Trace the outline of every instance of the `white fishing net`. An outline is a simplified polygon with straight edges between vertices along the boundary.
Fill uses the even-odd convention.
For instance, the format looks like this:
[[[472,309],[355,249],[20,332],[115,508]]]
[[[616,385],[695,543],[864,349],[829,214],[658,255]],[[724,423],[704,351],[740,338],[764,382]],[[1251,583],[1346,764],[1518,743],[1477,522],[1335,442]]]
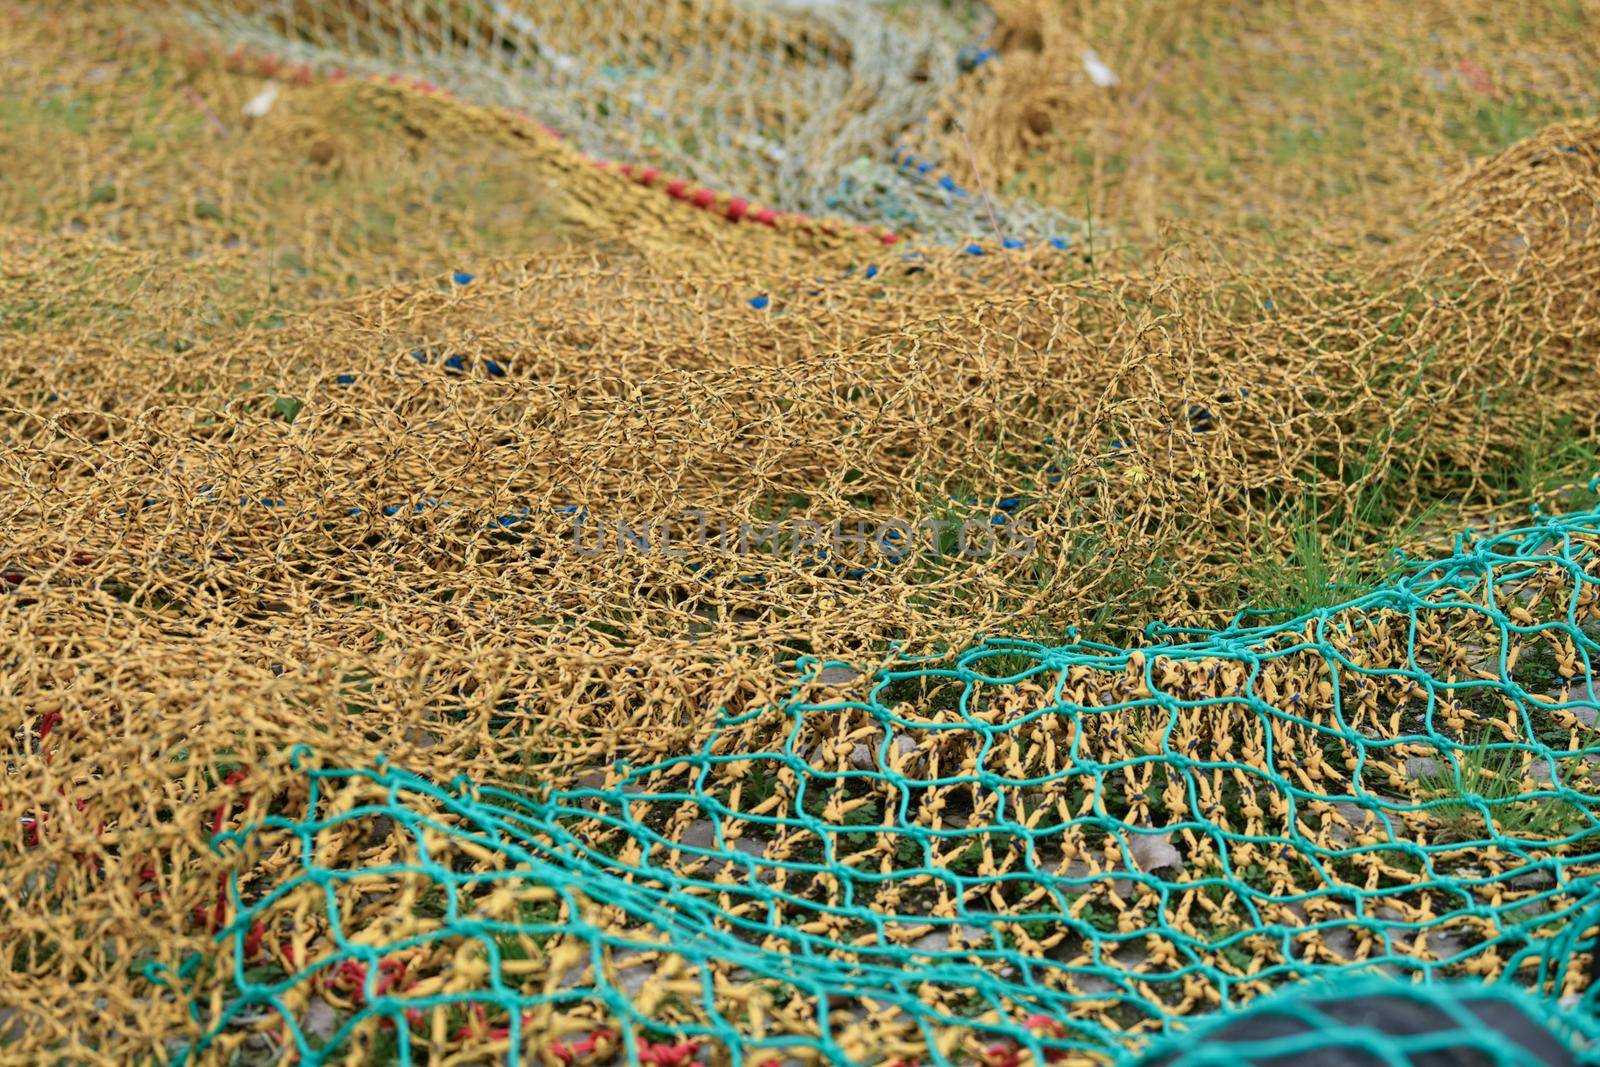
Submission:
[[[288,61],[368,75],[402,73],[428,79],[466,98],[523,111],[599,159],[650,166],[778,209],[912,231],[946,241],[999,232],[1008,239],[1067,235],[1074,227],[1064,214],[1000,196],[985,197],[968,159],[921,160],[899,147],[957,81],[986,57],[980,46],[990,15],[976,4],[909,4],[901,0],[327,0],[197,0],[184,6],[194,22],[232,45],[272,49]]]

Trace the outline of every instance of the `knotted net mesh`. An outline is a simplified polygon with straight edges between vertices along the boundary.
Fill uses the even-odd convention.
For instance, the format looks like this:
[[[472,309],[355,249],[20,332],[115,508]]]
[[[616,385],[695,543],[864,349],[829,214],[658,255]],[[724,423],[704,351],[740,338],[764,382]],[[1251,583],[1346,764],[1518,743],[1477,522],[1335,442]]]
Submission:
[[[515,107],[565,135],[590,155],[657,166],[793,211],[839,215],[879,227],[909,227],[950,241],[984,231],[991,225],[979,197],[949,172],[953,161],[918,160],[902,145],[983,51],[975,45],[987,22],[977,5],[936,4],[925,7],[875,0],[858,3],[795,3],[788,0],[698,0],[647,6],[608,2],[517,4],[500,0],[304,3],[248,2],[193,5],[192,19],[204,29],[279,52],[286,61],[311,61],[364,72],[418,74],[481,102]],[[1069,215],[1020,200],[999,205],[1007,236],[1066,236],[1075,228]]]
[[[1186,1017],[1236,1005],[1302,977],[1346,972],[1495,980],[1528,986],[1592,1018],[1600,876],[1593,843],[1600,820],[1600,759],[1591,655],[1600,651],[1600,516],[1590,513],[1478,541],[1369,595],[1286,625],[1158,634],[1138,649],[993,641],[948,660],[871,673],[813,663],[789,700],[722,720],[698,752],[642,766],[620,762],[564,789],[488,787],[466,778],[442,784],[400,769],[311,769],[292,803],[223,840],[245,851],[228,887],[235,919],[206,965],[226,971],[232,986],[210,1033],[233,1044],[275,1034],[313,1056],[307,1032],[319,1002],[340,1004],[342,1028],[321,1040],[437,1057],[465,1034],[533,1057],[557,1046],[636,1061],[664,1047],[719,1060],[977,1060],[1026,1049],[1038,1059],[1117,1058]]]
[[[113,12],[97,4],[4,11],[0,208],[0,707],[5,717],[0,1059],[28,1062],[933,1062],[1116,1061],[1315,974],[1470,982],[1495,999],[1522,988],[1548,1014],[1594,1011],[1594,689],[1600,134],[1592,112],[1592,42],[1554,10],[1507,31],[1417,3],[1343,20],[1344,46],[1316,51],[1299,16],[1265,28],[1198,4],[1139,28],[1101,8],[998,7],[991,58],[941,90],[969,128],[977,168],[1033,200],[1116,215],[1116,226],[1009,249],[974,225],[954,247],[856,230],[847,203],[806,219],[774,178],[765,222],[740,176],[676,158],[677,192],[624,122],[609,165],[445,70],[444,4],[186,5]],[[1216,61],[1255,88],[1319,55],[1341,71],[1388,69],[1391,37],[1428,56],[1373,144],[1417,134],[1412,155],[1358,157],[1341,172],[1311,132],[1274,156],[1197,73]],[[1068,189],[1066,144],[1012,152],[1000,134],[1033,128],[1022,85],[1038,84],[1054,123],[1078,115],[1099,155]],[[1209,101],[1240,157],[1226,175],[1194,155],[1195,100]],[[1328,132],[1379,93],[1365,81],[1292,128]],[[1090,39],[1124,83],[1090,98],[1079,49]],[[1455,67],[1472,34],[1495,58],[1493,95]],[[346,20],[348,47],[307,43],[305,10]],[[1315,229],[1283,208],[1342,174]],[[1138,144],[1108,200],[1109,127]],[[883,10],[883,25],[925,34],[933,22]],[[1159,227],[1141,221],[1156,176],[1166,205]],[[556,28],[603,38],[577,6]],[[1196,55],[1203,39],[1264,59]],[[1071,70],[1062,92],[1024,70]]]

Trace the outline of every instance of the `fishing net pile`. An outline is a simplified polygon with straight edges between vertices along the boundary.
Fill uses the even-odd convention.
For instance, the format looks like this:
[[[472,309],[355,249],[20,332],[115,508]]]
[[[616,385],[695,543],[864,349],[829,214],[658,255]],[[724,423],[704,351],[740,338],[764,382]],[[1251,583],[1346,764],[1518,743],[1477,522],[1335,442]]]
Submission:
[[[251,1022],[310,1053],[306,1024],[318,999],[348,1000],[341,1037],[441,1055],[465,1032],[507,1049],[624,1047],[629,1063],[666,1043],[703,1060],[993,1060],[1026,1048],[1038,1062],[1078,1053],[1114,1054],[1176,1018],[1236,1005],[1301,976],[1357,971],[1523,982],[1593,1019],[1595,922],[1600,922],[1600,758],[1582,746],[1600,711],[1590,684],[1600,625],[1600,516],[1592,513],[1475,544],[1358,601],[1282,626],[1165,634],[1137,649],[990,641],[951,659],[858,677],[842,665],[813,664],[793,695],[772,707],[723,718],[699,750],[645,765],[619,762],[567,788],[532,791],[429,781],[399,768],[307,769],[303,797],[225,839],[246,857],[228,883],[236,915],[215,965],[229,971],[235,995],[211,1031],[246,1043]]]
[[[875,0],[858,3],[792,3],[785,0],[695,0],[669,4],[464,2],[279,4],[250,1],[196,5],[192,21],[205,29],[280,53],[285,61],[333,64],[355,71],[420,75],[481,102],[505,105],[532,115],[591,155],[669,169],[696,180],[795,211],[837,215],[877,227],[909,226],[953,241],[990,226],[979,197],[944,166],[912,157],[900,145],[985,52],[975,45],[988,22],[974,5],[915,6]],[[1071,216],[1020,200],[1000,205],[1008,236],[1060,236],[1072,228]]]
[[[1017,4],[919,19],[896,5],[671,5],[661,28],[593,5],[191,3],[117,17],[94,5],[3,11],[0,221],[0,710],[5,722],[0,845],[0,1058],[40,1061],[708,1063],[1116,1062],[1308,979],[1462,981],[1544,1017],[1594,1015],[1600,754],[1592,657],[1600,647],[1600,515],[1591,479],[1600,408],[1600,129],[1578,75],[1594,44],[1541,15],[1497,54],[1525,83],[1477,99],[1468,77],[1410,120],[1438,131],[1515,93],[1521,130],[1499,140],[1362,168],[1384,179],[1324,203],[1317,230],[1276,210],[1328,173],[1326,156],[1291,157],[1255,186],[1249,169],[1174,187],[1161,226],[1145,226],[1139,183],[1082,190],[1115,227],[1005,228],[1073,198],[1047,182],[1056,148],[1018,149],[1000,135],[1032,126],[1000,89],[1036,61],[1071,69],[1068,111],[1148,138],[1148,166],[1175,172],[1198,162],[1128,115],[1175,115],[1160,80],[1205,65],[1193,42],[1226,15],[1201,6],[1092,39],[1122,84],[1099,86],[1081,61],[1090,14]],[[935,152],[941,108],[960,114],[1003,230],[1060,240],[997,240],[981,204],[904,193],[910,220],[823,193],[852,153]],[[1408,4],[1389,27],[1434,34],[1445,64],[1471,17]],[[827,114],[814,110],[876,77],[897,92]],[[1213,217],[1242,182],[1268,226]],[[690,143],[706,118],[766,140]],[[1311,23],[1287,19],[1272,46],[1295,56]],[[1375,19],[1349,18],[1353,40],[1381,50]],[[970,33],[996,55],[963,61]]]

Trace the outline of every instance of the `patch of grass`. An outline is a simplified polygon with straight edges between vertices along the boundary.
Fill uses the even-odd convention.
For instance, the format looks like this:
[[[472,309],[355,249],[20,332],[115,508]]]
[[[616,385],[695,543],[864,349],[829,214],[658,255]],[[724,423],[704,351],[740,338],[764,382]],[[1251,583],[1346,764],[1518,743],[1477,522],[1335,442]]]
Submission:
[[[282,419],[292,425],[304,407],[304,402],[291,396],[278,396],[273,400],[272,409],[274,416]]]
[[[1347,528],[1326,532],[1320,520],[1315,495],[1301,500],[1289,514],[1290,544],[1288,555],[1262,558],[1246,567],[1244,574],[1251,606],[1270,604],[1269,612],[1295,616],[1335,605],[1370,587],[1362,578],[1364,562],[1357,537]]]
[[[1414,536],[1433,510],[1429,508],[1403,524],[1394,523],[1395,507],[1381,481],[1356,492],[1352,501],[1336,505],[1326,518],[1314,487],[1280,514],[1287,525],[1289,545],[1287,554],[1257,558],[1243,569],[1243,581],[1251,614],[1296,616],[1329,608],[1373,590],[1392,570],[1372,531],[1387,531],[1389,543],[1401,543]]]
[[[388,1065],[402,1063],[400,1039],[397,1029],[389,1026],[378,1030],[366,1051],[364,1062],[374,1065]]]
[[[7,95],[0,98],[0,127],[6,127],[63,132],[75,136],[82,136],[90,130],[93,120],[93,100],[86,96],[48,96],[32,99]]]
[[[527,931],[523,932],[497,932],[491,935],[499,951],[502,961],[525,961],[531,959],[529,946],[543,947],[557,934],[548,931],[540,932]],[[551,926],[562,922],[563,906],[560,898],[546,901],[524,901],[519,904],[517,923],[522,926]]]
[[[1522,645],[1514,667],[1510,673],[1513,680],[1526,691],[1544,693],[1556,685],[1560,678],[1559,668],[1555,651],[1549,644],[1542,641],[1534,640]]]
[[[1419,794],[1424,800],[1435,804],[1431,811],[1451,837],[1470,841],[1484,836],[1513,835],[1520,838],[1558,839],[1572,835],[1590,822],[1585,812],[1566,801],[1555,799],[1520,800],[1523,794],[1521,767],[1523,751],[1513,746],[1493,743],[1493,735],[1487,732],[1478,736],[1469,747],[1453,754],[1460,773],[1447,769],[1418,779]],[[1487,826],[1480,805],[1488,810],[1490,820]]]
[[[910,703],[917,714],[924,715],[957,707],[967,687],[959,678],[942,672],[952,672],[957,668],[953,653],[949,658],[921,662],[904,670],[888,672],[874,690],[872,699],[883,707],[892,708],[901,703]]]
[[[1600,502],[1600,497],[1588,488],[1589,481],[1600,473],[1600,439],[1577,424],[1571,414],[1561,416],[1548,426],[1530,425],[1508,463],[1491,465],[1485,476],[1490,488],[1512,498],[1533,500],[1546,499],[1575,508],[1591,507]]]
[[[1120,640],[1145,623],[1145,609],[1168,584],[1165,565],[1158,559],[1130,560],[1119,544],[1120,533],[1108,532],[1094,502],[1102,489],[1094,479],[1071,470],[1049,441],[1042,445],[997,445],[975,478],[925,471],[918,477],[918,511],[914,533],[897,556],[891,544],[883,557],[901,570],[895,576],[916,591],[912,601],[932,614],[958,619],[987,610],[1010,616],[1006,630],[990,634],[1054,642],[1064,641],[1070,624],[1080,639]],[[968,580],[993,563],[988,573],[1003,576],[1002,585]],[[1125,451],[1104,458],[1102,467],[1127,461]],[[1119,443],[1129,435],[1113,426],[1110,437]],[[1059,591],[1071,587],[1080,595],[1065,599]],[[953,651],[957,646],[947,639],[937,647]],[[1136,617],[1136,628],[1125,624]]]
[[[1535,116],[1527,102],[1513,98],[1482,104],[1467,114],[1464,121],[1452,121],[1446,124],[1445,131],[1454,140],[1490,152],[1502,150],[1528,137],[1540,127],[1541,120]]]

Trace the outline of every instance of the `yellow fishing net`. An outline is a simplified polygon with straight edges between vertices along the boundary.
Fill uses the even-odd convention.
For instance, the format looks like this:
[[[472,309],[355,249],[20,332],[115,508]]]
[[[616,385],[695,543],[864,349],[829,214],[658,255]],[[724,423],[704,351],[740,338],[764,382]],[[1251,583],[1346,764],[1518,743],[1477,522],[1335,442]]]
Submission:
[[[942,5],[662,4],[656,20],[627,5],[408,2],[7,7],[0,37],[0,704],[6,725],[0,858],[0,1059],[9,1062],[999,1062],[1120,1060],[1197,1017],[1326,969],[1504,981],[1593,1005],[1595,475],[1600,413],[1600,84],[1593,4],[1296,6]]]

